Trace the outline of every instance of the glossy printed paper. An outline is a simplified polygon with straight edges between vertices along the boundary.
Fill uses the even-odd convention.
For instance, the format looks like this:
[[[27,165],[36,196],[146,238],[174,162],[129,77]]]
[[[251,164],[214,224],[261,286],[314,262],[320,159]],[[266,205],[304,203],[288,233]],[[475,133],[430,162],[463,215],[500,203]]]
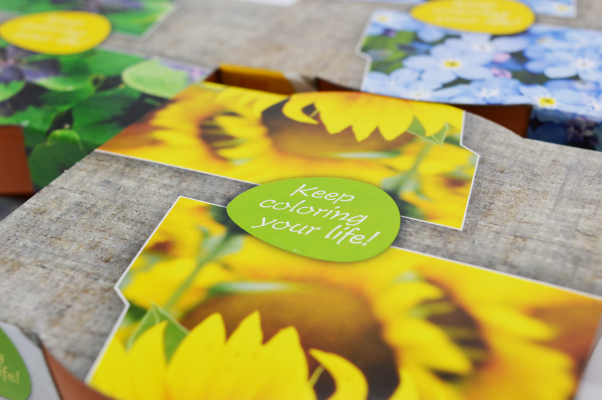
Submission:
[[[99,150],[258,184],[293,178],[316,177],[348,178],[371,184],[387,192],[397,203],[402,216],[458,229],[462,228],[477,163],[478,155],[462,145],[463,111],[451,106],[393,99],[359,92],[307,92],[287,96],[209,83],[191,86],[173,98],[169,104],[129,127],[104,145]]]
[[[78,10],[101,14],[108,18],[113,28],[114,32],[138,37],[142,37],[150,33],[154,27],[175,10],[177,3],[173,0],[0,0],[0,11],[22,14],[28,14],[51,11],[59,11]]]
[[[380,399],[501,400],[569,400],[574,395],[595,336],[602,309],[601,299],[519,278],[391,247],[372,259],[356,263],[333,263],[303,257],[278,249],[242,231],[228,217],[225,208],[180,197],[118,284],[118,289],[130,306],[89,377],[92,386],[107,395],[124,400],[211,399],[286,399],[311,400],[333,398],[352,400]]]
[[[456,104],[500,105],[527,104],[534,106],[528,133],[529,138],[589,149],[601,150],[602,92],[602,32],[535,24],[523,34],[503,36],[459,32],[436,27],[415,20],[409,14],[390,10],[378,10],[373,13],[358,50],[370,60],[362,85],[364,91],[402,98]]]

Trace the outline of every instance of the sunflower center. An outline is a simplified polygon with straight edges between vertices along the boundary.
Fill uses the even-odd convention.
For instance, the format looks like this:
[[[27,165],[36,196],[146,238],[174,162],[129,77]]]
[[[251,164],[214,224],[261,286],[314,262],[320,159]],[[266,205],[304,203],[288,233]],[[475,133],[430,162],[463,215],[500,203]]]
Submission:
[[[298,284],[293,288],[280,291],[269,291],[240,294],[220,295],[208,299],[187,315],[181,323],[187,328],[192,329],[211,314],[218,312],[223,316],[227,332],[229,336],[245,317],[255,311],[259,311],[265,343],[282,329],[293,325],[299,334],[303,348],[307,350],[313,348],[338,354],[360,368],[368,381],[370,389],[370,399],[388,399],[399,384],[398,374],[393,351],[381,338],[382,327],[376,319],[368,302],[353,292],[329,285],[315,284]],[[334,383],[328,373],[323,373],[316,382],[315,389],[319,399],[328,399],[334,390]],[[310,375],[315,371],[319,364],[309,356]]]

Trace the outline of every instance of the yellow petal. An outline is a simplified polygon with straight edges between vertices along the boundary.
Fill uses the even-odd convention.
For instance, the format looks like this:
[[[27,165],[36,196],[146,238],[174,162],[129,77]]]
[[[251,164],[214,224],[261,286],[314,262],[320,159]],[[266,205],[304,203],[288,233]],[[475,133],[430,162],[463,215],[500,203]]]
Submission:
[[[389,290],[383,290],[381,295],[377,299],[375,310],[381,318],[395,318],[401,315],[406,315],[408,311],[425,301],[439,299],[446,294],[439,288],[426,282],[415,281],[417,282],[406,282],[392,286]]]
[[[308,381],[308,372],[307,360],[299,339],[298,333],[294,327],[289,327],[278,332],[262,349],[259,355],[253,380],[247,388],[248,392],[245,398],[257,400],[315,400],[315,394]]]
[[[141,400],[164,400],[166,396],[166,384],[165,380],[166,370],[166,366],[164,340],[164,333],[167,322],[163,322],[152,327],[142,334],[136,341],[127,355],[133,384],[136,392],[137,398]]]
[[[464,120],[464,111],[458,108],[444,104],[438,104],[432,103],[431,105],[435,106],[436,112],[446,121],[451,125],[458,129],[462,128]]]
[[[356,93],[333,92],[331,93],[325,93],[316,100],[315,105],[320,114],[320,118],[329,133],[336,134],[353,125],[356,119],[361,112],[361,99],[360,94]]]
[[[260,117],[263,111],[272,106],[287,99],[287,96],[273,94],[255,90],[237,88],[235,87],[228,87],[218,94],[216,101],[219,104],[225,105],[233,111],[242,115],[246,115]]]
[[[548,324],[524,314],[516,309],[500,305],[492,305],[476,306],[470,310],[484,326],[489,328],[510,333],[516,336],[536,340],[550,340],[554,338],[554,331]]]
[[[205,394],[214,379],[215,365],[223,353],[226,333],[221,315],[216,313],[208,317],[190,332],[178,347],[170,361],[167,374],[169,392],[172,399],[183,400],[196,400],[205,398]]]
[[[390,102],[384,102],[383,105],[383,113],[382,111],[383,118],[380,122],[379,129],[384,138],[389,141],[393,140],[407,131],[412,122],[414,117],[413,112],[407,105],[407,101],[401,100],[396,102],[391,100]]]
[[[310,349],[310,354],[319,361],[322,366],[331,374],[335,382],[336,388],[336,392],[327,400],[366,400],[368,393],[368,384],[362,372],[354,365],[342,357],[332,353],[329,353],[314,349]]]
[[[213,400],[230,399],[242,400],[245,396],[246,386],[242,381],[246,377],[251,375],[256,371],[253,371],[262,344],[263,334],[260,323],[260,317],[258,312],[255,312],[244,319],[228,340],[225,346],[223,354],[219,362],[215,367],[216,373],[216,380],[212,383],[213,389],[207,393],[206,398]]]
[[[283,108],[283,114],[290,119],[299,122],[303,123],[307,123],[317,125],[319,122],[306,115],[303,111],[304,108],[314,103],[316,99],[316,93],[299,93],[291,96],[289,100],[285,104]]]
[[[122,343],[118,340],[113,338],[95,372],[90,384],[93,388],[110,397],[120,400],[136,400],[134,388],[128,367],[126,352]]]
[[[402,369],[400,372],[400,384],[392,396],[389,400],[420,400],[418,389],[416,383],[411,375],[408,370]]]
[[[466,374],[472,371],[472,364],[466,356],[450,338],[438,327],[421,319],[407,318],[391,323],[385,334],[387,341],[396,348],[404,350],[400,355],[407,364],[414,363],[418,365],[423,365],[440,371],[461,374]]]
[[[436,134],[444,128],[446,122],[442,115],[439,113],[440,109],[432,104],[431,103],[415,102],[410,102],[409,105],[413,110],[416,117],[425,129],[425,133],[427,137]]]
[[[350,122],[352,123],[352,129],[359,143],[369,137],[376,129],[380,121],[384,116],[382,112],[382,100],[376,96],[372,96],[370,97],[360,97],[353,106],[350,111],[354,113]]]

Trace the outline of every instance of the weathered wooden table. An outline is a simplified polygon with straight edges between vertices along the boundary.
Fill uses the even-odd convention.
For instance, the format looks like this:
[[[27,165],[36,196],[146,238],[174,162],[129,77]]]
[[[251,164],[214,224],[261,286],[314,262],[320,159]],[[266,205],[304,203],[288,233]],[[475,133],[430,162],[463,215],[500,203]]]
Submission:
[[[39,337],[55,356],[80,378],[86,375],[124,306],[112,288],[177,197],[184,196],[224,205],[251,185],[213,176],[105,154],[91,154],[24,205],[0,224],[0,320],[16,325],[33,338]],[[458,231],[404,219],[396,246],[602,295],[602,154],[527,140],[477,116],[467,115],[465,144],[481,155],[464,231]],[[145,42],[112,37],[108,44],[210,66],[225,62],[297,72],[326,79],[358,89],[365,63],[353,50],[371,11],[376,7],[409,8],[389,4],[304,0],[289,9],[227,0],[189,0]],[[574,20],[543,18],[539,21],[602,29],[600,0],[579,0],[579,18]]]

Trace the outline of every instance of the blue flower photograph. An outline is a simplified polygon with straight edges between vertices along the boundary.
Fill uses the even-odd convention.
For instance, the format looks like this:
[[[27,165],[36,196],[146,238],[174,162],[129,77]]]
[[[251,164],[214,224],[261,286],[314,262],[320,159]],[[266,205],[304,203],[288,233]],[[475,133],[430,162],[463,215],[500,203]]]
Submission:
[[[406,13],[387,10],[378,10],[373,13],[359,50],[370,59],[370,65],[362,84],[362,91],[408,99],[466,105],[493,105],[526,104],[534,107],[529,126],[528,138],[602,151],[602,60],[602,32],[536,24],[521,34],[505,36],[460,32],[436,27],[419,22]]]

